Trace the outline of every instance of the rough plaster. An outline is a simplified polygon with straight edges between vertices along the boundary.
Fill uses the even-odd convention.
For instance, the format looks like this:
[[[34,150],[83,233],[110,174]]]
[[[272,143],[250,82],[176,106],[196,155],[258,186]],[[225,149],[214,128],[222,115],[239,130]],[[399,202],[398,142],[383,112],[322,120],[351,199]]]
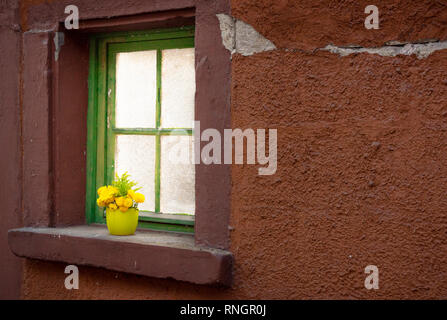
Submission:
[[[368,0],[350,0],[338,1],[316,0],[311,1],[301,0],[231,0],[232,5],[231,14],[234,18],[241,20],[251,25],[260,33],[275,44],[279,48],[299,48],[310,51],[316,48],[321,48],[329,44],[340,46],[354,45],[364,47],[380,47],[389,41],[396,40],[400,42],[414,42],[425,39],[432,39],[447,40],[447,1],[428,1],[400,0],[384,1],[376,4],[379,10],[380,30],[369,30],[364,27],[365,18],[369,15],[364,13],[364,8],[372,2]]]
[[[236,269],[234,282],[247,298],[343,298],[348,299],[385,298],[445,298],[447,291],[447,212],[447,172],[447,78],[445,72],[447,65],[447,50],[436,51],[426,59],[403,55],[393,57],[365,54],[348,56],[342,59],[330,52],[320,51],[310,53],[275,50],[248,57],[233,56],[232,126],[239,128],[278,128],[278,168],[275,175],[267,177],[256,176],[256,168],[233,166],[232,219],[232,249],[235,255]],[[378,265],[380,274],[380,290],[368,291],[363,286],[365,267],[371,264]]]
[[[249,56],[259,52],[268,51],[276,49],[275,45],[269,40],[264,37],[251,26],[244,22],[225,14],[216,14],[217,18],[219,19],[222,41],[223,45],[232,53],[239,53],[245,56]]]

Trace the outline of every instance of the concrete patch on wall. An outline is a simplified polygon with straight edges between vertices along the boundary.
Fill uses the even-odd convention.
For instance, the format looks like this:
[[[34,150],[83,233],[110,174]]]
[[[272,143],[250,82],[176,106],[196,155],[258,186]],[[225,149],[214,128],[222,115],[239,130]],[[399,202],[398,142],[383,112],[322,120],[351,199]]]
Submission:
[[[419,59],[423,59],[428,57],[432,53],[439,50],[447,49],[447,41],[442,41],[440,42],[436,42],[420,43],[400,45],[389,45],[381,47],[366,48],[362,47],[353,48],[345,47],[341,47],[330,45],[328,45],[320,50],[328,51],[333,53],[338,54],[343,57],[351,54],[367,52],[365,53],[376,54],[384,56],[394,57],[398,55],[416,55]]]
[[[271,41],[267,39],[254,29],[251,25],[225,14],[217,14],[220,25],[223,46],[232,53],[239,53],[245,56],[249,56],[257,53],[276,49],[276,46]]]
[[[236,52],[235,51],[235,23],[234,18],[228,15],[224,14],[218,14],[216,15],[219,21],[221,32],[222,42],[225,48],[231,52],[232,53]]]

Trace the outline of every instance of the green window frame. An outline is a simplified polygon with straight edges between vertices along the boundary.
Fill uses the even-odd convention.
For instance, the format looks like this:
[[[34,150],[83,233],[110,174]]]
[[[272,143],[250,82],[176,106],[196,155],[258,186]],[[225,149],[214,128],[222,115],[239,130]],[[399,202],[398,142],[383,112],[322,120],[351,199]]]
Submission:
[[[115,148],[116,135],[155,135],[155,212],[141,212],[139,219],[138,227],[158,230],[194,233],[194,216],[178,214],[164,214],[160,212],[160,158],[161,152],[160,141],[162,135],[193,135],[193,128],[161,128],[162,105],[161,100],[161,69],[162,65],[161,52],[165,49],[194,48],[194,27],[185,27],[175,29],[117,33],[93,35],[90,39],[89,84],[89,92],[87,128],[87,178],[86,201],[86,215],[87,223],[105,223],[104,210],[96,205],[96,191],[101,185],[111,184],[114,178]],[[157,50],[157,80],[155,128],[115,128],[115,89],[116,57],[118,53],[125,52],[144,51],[145,50]]]

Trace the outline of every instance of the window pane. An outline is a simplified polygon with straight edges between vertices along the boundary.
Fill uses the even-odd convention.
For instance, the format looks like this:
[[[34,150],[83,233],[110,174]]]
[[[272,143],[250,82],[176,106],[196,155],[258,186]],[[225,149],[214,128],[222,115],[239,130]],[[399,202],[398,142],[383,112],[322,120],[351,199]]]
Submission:
[[[194,55],[194,48],[187,48],[183,49],[171,49],[162,51],[162,78],[161,85],[162,89],[161,96],[161,126],[165,128],[192,128],[194,119],[195,76]]]
[[[116,72],[116,113],[115,115],[116,127],[125,128],[131,128],[142,127],[151,128],[155,127],[156,85],[157,66],[156,49],[149,51],[145,51],[122,53],[117,53]]]
[[[116,137],[115,160],[115,172],[120,175],[127,171],[130,176],[130,179],[138,183],[137,187],[143,187],[138,192],[143,193],[146,199],[145,202],[139,205],[139,209],[142,210],[155,211],[155,205],[155,136],[137,135],[119,135]]]
[[[193,141],[192,136],[161,136],[161,161],[160,194],[160,208],[162,213],[182,213],[195,214],[195,169],[191,158],[193,158]]]

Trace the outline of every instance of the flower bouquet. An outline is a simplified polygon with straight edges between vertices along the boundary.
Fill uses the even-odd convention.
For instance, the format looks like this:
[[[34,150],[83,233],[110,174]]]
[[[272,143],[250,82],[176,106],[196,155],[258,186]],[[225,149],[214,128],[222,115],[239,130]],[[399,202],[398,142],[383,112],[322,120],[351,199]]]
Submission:
[[[141,188],[134,188],[137,184],[129,179],[127,172],[120,176],[116,175],[116,178],[111,185],[100,187],[97,192],[99,196],[97,200],[98,207],[106,207],[106,221],[109,232],[113,235],[130,235],[134,234],[138,223],[138,204],[145,201],[145,195],[135,192]]]

